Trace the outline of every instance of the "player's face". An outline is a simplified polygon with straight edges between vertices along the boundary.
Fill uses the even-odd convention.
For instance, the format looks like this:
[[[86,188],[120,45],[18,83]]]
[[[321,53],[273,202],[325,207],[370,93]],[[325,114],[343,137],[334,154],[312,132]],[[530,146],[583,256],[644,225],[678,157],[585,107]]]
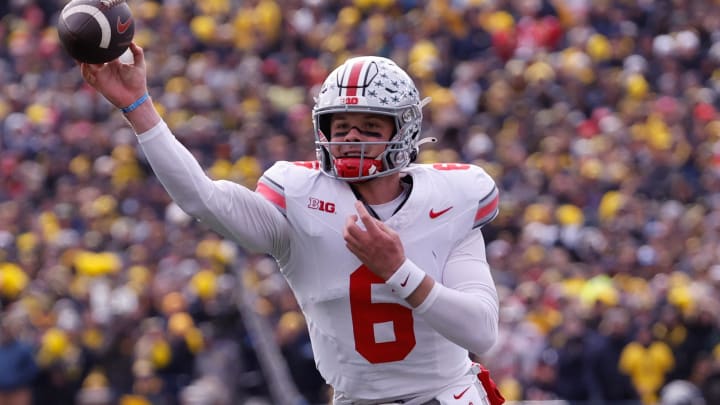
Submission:
[[[336,158],[353,157],[359,157],[363,150],[360,142],[385,142],[389,141],[394,131],[394,119],[390,116],[380,114],[360,113],[357,112],[353,113],[337,113],[332,116],[330,129],[332,142],[352,142],[356,144],[335,145],[331,146],[331,152]],[[374,158],[381,154],[386,148],[385,144],[364,145],[364,153],[365,157]]]

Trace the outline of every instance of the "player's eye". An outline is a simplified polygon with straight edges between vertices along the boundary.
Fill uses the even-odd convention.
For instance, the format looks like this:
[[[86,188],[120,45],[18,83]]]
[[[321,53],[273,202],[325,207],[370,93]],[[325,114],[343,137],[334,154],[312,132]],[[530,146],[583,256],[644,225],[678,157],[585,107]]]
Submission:
[[[348,135],[352,129],[354,129],[364,136],[372,138],[382,138],[383,136],[380,130],[373,128],[369,128],[366,126],[362,129],[356,126],[349,126],[349,128],[345,128],[338,131],[333,131],[331,137],[334,138],[344,137]]]
[[[345,123],[334,123],[332,127],[333,130],[338,130],[347,129],[349,126],[349,124]]]
[[[331,127],[331,136],[334,137],[341,137],[346,135],[349,131],[351,127],[348,123],[340,122],[336,122],[338,123],[333,123]]]

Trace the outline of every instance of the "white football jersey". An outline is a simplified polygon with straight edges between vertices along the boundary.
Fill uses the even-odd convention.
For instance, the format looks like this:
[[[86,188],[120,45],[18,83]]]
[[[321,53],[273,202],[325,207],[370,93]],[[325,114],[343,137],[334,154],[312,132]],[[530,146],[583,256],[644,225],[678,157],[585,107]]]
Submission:
[[[348,183],[328,177],[316,169],[316,162],[278,162],[264,173],[256,190],[283,212],[291,226],[290,251],[280,263],[281,270],[291,286],[307,320],[317,368],[329,384],[349,398],[372,399],[431,391],[444,386],[466,373],[469,367],[468,351],[446,339],[413,313],[409,304],[395,295],[382,279],[372,273],[347,249],[342,235],[346,218],[356,213],[354,206],[356,199]],[[453,248],[473,229],[491,221],[498,212],[498,192],[494,182],[482,168],[468,164],[437,164],[433,165],[412,165],[402,171],[413,179],[413,189],[402,208],[384,222],[400,235],[407,257],[438,282],[442,283],[444,265]]]

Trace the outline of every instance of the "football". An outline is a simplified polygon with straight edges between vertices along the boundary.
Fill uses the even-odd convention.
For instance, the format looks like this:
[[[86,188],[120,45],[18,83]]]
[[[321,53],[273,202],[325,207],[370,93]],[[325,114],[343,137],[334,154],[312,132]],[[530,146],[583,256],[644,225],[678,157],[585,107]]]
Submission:
[[[93,64],[102,64],[116,59],[127,50],[134,36],[134,22],[131,10],[125,0],[71,0],[62,10],[58,19],[57,28],[60,41],[63,47],[71,57],[81,62]]]

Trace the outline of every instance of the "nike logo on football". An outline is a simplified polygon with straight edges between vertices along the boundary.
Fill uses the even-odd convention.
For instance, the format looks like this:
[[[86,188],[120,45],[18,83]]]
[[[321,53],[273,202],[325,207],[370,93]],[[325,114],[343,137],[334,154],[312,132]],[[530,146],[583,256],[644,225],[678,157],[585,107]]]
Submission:
[[[403,282],[400,283],[401,288],[406,286],[409,279],[410,274],[408,274]]]
[[[128,17],[128,19],[124,22],[121,21],[120,16],[118,16],[116,24],[116,28],[118,33],[120,34],[124,34],[128,29],[132,23],[132,17]]]
[[[469,389],[471,387],[468,387],[463,390],[463,391],[458,394],[455,394],[454,393],[453,398],[457,400],[461,398]]]
[[[447,208],[437,212],[432,209],[429,212],[429,217],[432,219],[434,219],[442,215],[447,212],[453,208],[453,206],[451,206]]]

